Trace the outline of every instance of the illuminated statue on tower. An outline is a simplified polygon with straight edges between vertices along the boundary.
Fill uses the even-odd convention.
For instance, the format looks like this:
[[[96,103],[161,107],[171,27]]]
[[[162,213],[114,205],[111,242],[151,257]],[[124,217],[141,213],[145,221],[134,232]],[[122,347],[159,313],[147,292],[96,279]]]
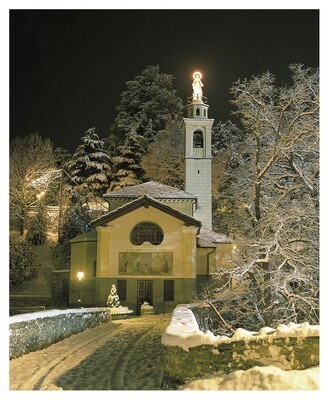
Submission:
[[[204,86],[202,82],[201,81],[202,75],[200,72],[196,71],[193,75],[193,78],[194,80],[192,84],[193,90],[193,100],[202,100],[203,94],[202,87]]]

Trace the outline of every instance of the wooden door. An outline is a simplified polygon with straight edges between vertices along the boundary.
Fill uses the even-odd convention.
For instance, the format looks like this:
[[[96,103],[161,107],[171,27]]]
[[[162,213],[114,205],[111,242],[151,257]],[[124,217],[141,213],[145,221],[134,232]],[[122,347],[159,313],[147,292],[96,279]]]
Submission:
[[[140,308],[144,301],[148,302],[151,305],[153,305],[153,281],[149,280],[138,280],[137,283],[137,315],[140,315]]]

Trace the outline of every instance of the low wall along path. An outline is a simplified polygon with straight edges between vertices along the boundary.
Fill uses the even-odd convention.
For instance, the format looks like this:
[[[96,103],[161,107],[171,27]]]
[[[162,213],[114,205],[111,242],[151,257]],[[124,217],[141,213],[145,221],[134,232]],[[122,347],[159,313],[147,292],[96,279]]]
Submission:
[[[10,317],[9,323],[10,347],[10,359],[15,358],[32,351],[39,350],[75,333],[80,332],[88,328],[95,327],[101,323],[110,321],[110,316],[108,308],[91,308],[87,309],[81,308],[80,309],[62,310],[53,310],[37,312],[29,314],[23,314]]]
[[[174,310],[171,321],[162,337],[162,343],[165,348],[165,384],[172,388],[184,383],[189,379],[203,376],[219,372],[227,373],[239,370],[246,370],[255,366],[263,366],[272,365],[277,366],[284,370],[302,370],[319,364],[319,326],[312,326],[307,323],[297,324],[280,325],[275,329],[264,327],[258,332],[251,332],[241,329],[237,329],[232,337],[213,335],[210,331],[202,332],[199,328],[193,313],[187,306],[181,305]]]

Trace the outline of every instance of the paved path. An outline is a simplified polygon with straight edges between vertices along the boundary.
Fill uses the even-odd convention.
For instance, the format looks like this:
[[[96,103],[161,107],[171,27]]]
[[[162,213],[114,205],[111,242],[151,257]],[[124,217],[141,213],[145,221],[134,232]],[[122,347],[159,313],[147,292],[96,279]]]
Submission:
[[[161,390],[161,384],[163,376],[163,361],[161,341],[161,336],[170,319],[170,315],[159,315],[155,316],[146,316],[104,324],[72,336],[52,345],[48,348],[31,353],[10,361],[10,390]]]

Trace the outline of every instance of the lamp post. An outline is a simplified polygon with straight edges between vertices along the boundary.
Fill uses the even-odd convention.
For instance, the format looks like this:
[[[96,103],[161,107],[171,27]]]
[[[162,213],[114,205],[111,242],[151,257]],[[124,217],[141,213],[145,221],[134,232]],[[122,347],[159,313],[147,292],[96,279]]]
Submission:
[[[82,280],[84,276],[84,272],[80,270],[77,274],[77,275],[79,282],[79,291],[78,306],[80,309],[81,305],[81,292]]]

